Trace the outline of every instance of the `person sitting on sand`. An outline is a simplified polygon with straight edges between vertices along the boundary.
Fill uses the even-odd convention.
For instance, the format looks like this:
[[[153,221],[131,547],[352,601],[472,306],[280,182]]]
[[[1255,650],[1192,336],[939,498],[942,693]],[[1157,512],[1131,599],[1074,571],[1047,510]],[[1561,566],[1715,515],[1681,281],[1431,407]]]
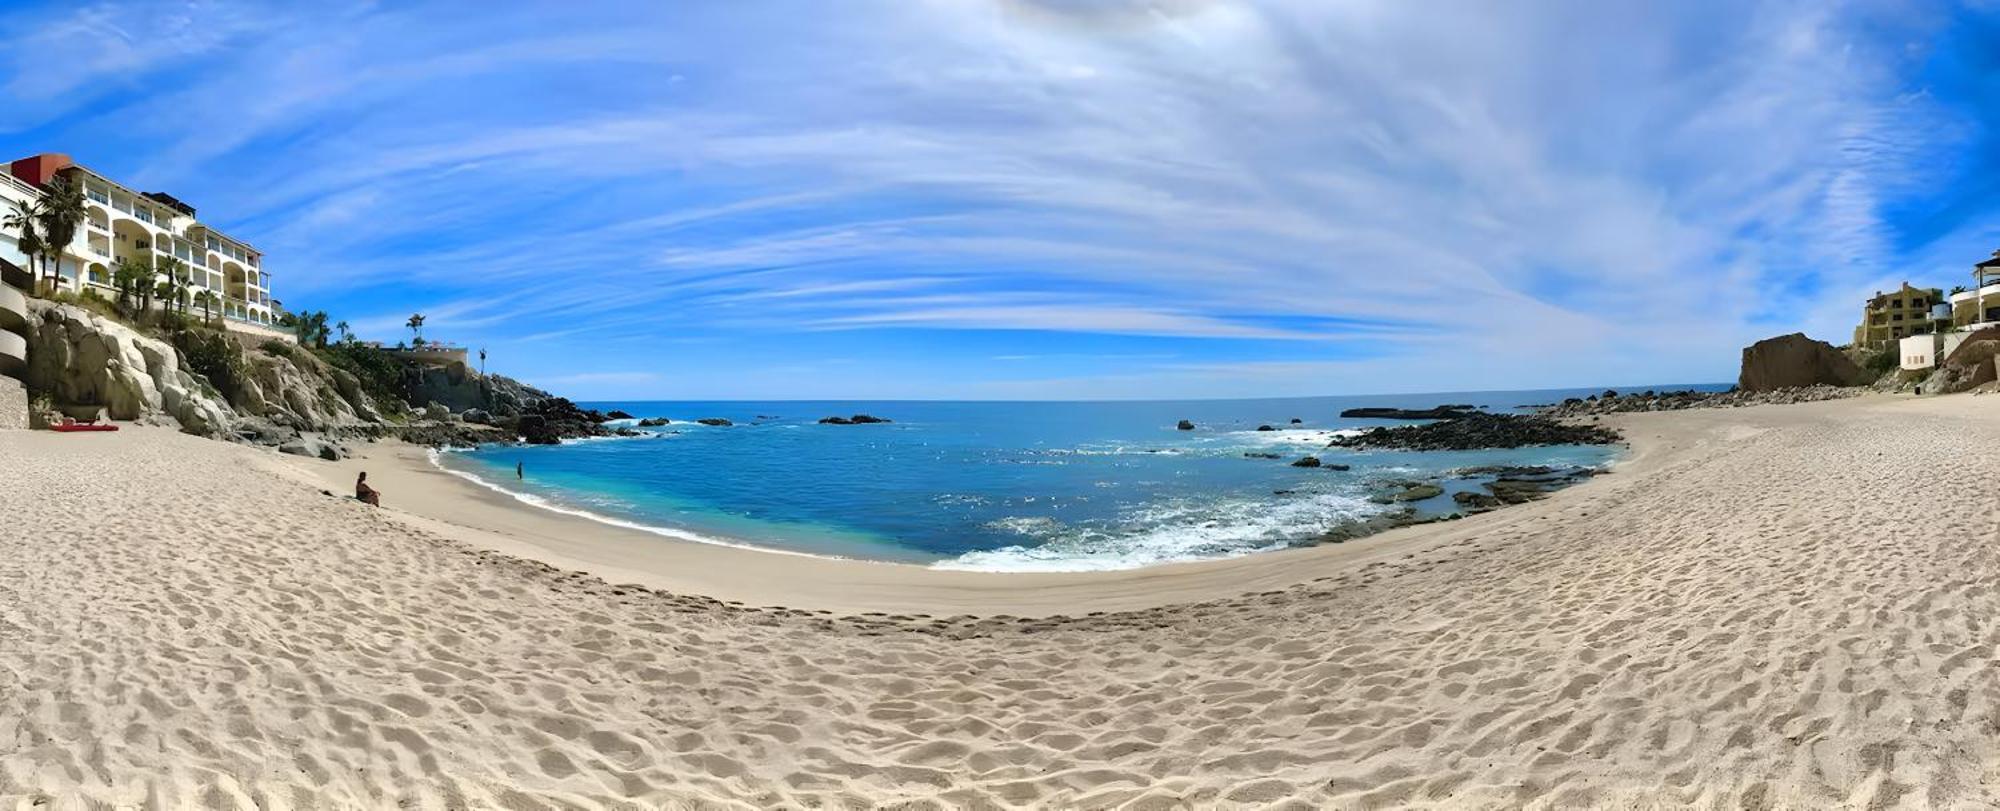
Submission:
[[[375,506],[380,507],[379,492],[366,483],[366,472],[360,472],[355,489],[355,498],[360,501]]]

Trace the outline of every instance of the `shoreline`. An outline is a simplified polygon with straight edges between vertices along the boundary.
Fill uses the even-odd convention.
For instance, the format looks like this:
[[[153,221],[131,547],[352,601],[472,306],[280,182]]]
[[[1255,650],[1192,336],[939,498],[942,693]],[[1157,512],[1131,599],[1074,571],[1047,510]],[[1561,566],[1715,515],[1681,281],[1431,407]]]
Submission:
[[[422,448],[381,445],[367,462],[321,463],[146,427],[106,434],[0,433],[1,510],[15,526],[0,571],[0,715],[0,802],[85,807],[327,804],[342,807],[1644,807],[1985,807],[2000,802],[1993,657],[2000,629],[1981,619],[2000,611],[2000,512],[1984,485],[2000,475],[2000,400],[1882,396],[1804,405],[1621,416],[1634,451],[1612,473],[1525,505],[1454,522],[1405,528],[1354,543],[1109,573],[985,574],[798,557],[587,530],[429,467]],[[326,496],[354,464],[371,464],[391,508]]]
[[[911,563],[846,558],[721,541],[676,537],[671,528],[647,527],[605,516],[589,517],[526,502],[511,491],[432,462],[432,448],[387,439],[356,449],[355,457],[337,462],[292,458],[283,460],[314,483],[338,494],[346,492],[358,471],[369,470],[370,482],[385,494],[384,512],[397,521],[478,547],[600,577],[609,582],[709,597],[736,605],[792,608],[846,614],[871,613],[1045,617],[1152,609],[1178,603],[1234,598],[1248,592],[1289,587],[1321,577],[1459,542],[1486,532],[1540,520],[1578,496],[1637,472],[1664,437],[1641,439],[1628,429],[1628,449],[1601,475],[1558,489],[1545,498],[1450,520],[1400,526],[1339,543],[1249,553],[1238,557],[1157,564],[1128,569],[1063,572],[1006,572],[940,568]],[[1622,415],[1612,423],[1622,428],[1636,415]]]

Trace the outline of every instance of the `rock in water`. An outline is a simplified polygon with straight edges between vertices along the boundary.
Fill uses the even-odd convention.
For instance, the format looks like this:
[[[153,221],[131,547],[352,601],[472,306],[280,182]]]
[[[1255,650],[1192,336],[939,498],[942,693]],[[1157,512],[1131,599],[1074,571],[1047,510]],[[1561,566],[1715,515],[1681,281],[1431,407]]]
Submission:
[[[730,426],[734,424],[729,420],[721,418],[702,418],[695,421],[699,424],[707,426]]]
[[[1177,426],[1177,430],[1190,431],[1195,429],[1195,424],[1189,420],[1183,419],[1178,422]]]
[[[879,424],[892,422],[890,420],[865,414],[856,414],[849,418],[850,424]]]
[[[1459,417],[1429,424],[1370,429],[1358,435],[1335,439],[1328,447],[1361,448],[1381,448],[1426,451],[1463,450],[1559,445],[1615,444],[1624,440],[1616,431],[1597,426],[1569,424],[1540,416],[1497,415],[1480,412],[1470,412]]]
[[[615,420],[620,420],[633,419],[634,415],[618,409],[614,409],[606,413],[607,418]]]
[[[1759,341],[1743,350],[1738,387],[1746,391],[1762,391],[1825,384],[1839,386],[1858,386],[1868,382],[1868,375],[1850,359],[1825,342],[1812,340],[1800,332]]]
[[[1277,430],[1272,425],[1265,424],[1257,427],[1255,431],[1262,432],[1268,432]]]
[[[1386,407],[1369,407],[1348,409],[1341,412],[1340,416],[1344,418],[1364,418],[1418,420],[1423,419],[1450,419],[1463,416],[1467,413],[1475,411],[1473,406],[1466,404],[1446,404],[1427,409],[1409,409]]]
[[[1290,464],[1295,467],[1316,468],[1321,466],[1321,462],[1316,456],[1306,456]]]

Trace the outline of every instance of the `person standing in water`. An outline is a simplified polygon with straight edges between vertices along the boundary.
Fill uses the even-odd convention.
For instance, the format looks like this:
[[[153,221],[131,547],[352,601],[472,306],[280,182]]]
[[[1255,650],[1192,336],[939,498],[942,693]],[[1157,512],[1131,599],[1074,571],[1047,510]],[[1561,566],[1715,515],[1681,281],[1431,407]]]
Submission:
[[[517,461],[517,480],[524,480],[524,461]]]

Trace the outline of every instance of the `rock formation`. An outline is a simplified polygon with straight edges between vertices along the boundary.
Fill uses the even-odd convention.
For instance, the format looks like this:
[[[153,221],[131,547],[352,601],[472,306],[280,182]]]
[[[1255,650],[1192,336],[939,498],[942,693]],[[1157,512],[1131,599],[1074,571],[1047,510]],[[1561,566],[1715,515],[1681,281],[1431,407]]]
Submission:
[[[1369,407],[1348,409],[1341,412],[1340,417],[1347,418],[1398,419],[1402,420],[1449,419],[1464,415],[1475,410],[1475,406],[1458,404],[1448,404],[1426,409],[1411,409],[1384,407]]]
[[[1397,449],[1427,451],[1519,448],[1528,446],[1612,444],[1624,441],[1622,436],[1613,430],[1592,425],[1575,425],[1540,416],[1497,415],[1472,411],[1460,417],[1428,424],[1370,429],[1360,434],[1334,440],[1328,447]]]
[[[1869,383],[1869,375],[1846,356],[1825,342],[1811,340],[1800,332],[1758,341],[1743,350],[1738,389],[1755,392],[1819,385],[1856,386]]]

